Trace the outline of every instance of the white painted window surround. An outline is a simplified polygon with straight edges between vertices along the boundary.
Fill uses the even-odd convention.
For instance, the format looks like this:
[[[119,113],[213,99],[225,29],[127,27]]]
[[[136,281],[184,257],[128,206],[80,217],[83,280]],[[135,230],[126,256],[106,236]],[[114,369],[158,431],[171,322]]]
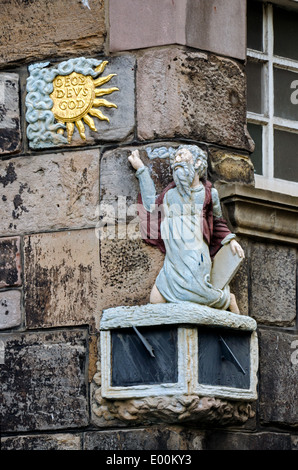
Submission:
[[[298,60],[279,56],[274,54],[274,29],[275,27],[273,15],[275,5],[263,3],[263,51],[247,48],[247,57],[248,63],[255,63],[262,64],[261,92],[262,100],[262,108],[255,112],[250,109],[247,113],[247,118],[248,124],[256,124],[262,127],[262,170],[255,174],[255,184],[256,188],[264,189],[287,194],[294,196],[298,196],[298,174],[293,176],[294,181],[277,178],[274,172],[274,131],[283,131],[296,134],[298,143],[298,99],[297,102],[297,120],[276,116],[274,108],[274,90],[276,94],[276,88],[274,82],[276,70],[283,70],[297,73],[297,82],[293,81],[292,90],[288,89],[289,99],[295,99],[298,95]],[[248,1],[248,9],[251,3]],[[298,147],[297,149],[297,160],[298,158]],[[292,39],[289,34],[289,41]]]

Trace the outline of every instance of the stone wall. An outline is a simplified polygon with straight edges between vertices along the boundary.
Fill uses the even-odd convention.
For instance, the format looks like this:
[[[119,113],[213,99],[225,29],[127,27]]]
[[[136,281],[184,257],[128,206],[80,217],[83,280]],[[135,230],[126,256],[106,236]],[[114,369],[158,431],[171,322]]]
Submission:
[[[209,41],[189,33],[188,39],[149,40],[145,26],[140,48],[133,42],[122,48],[121,35],[126,18],[116,14],[119,2],[70,0],[70,7],[58,0],[32,2],[11,1],[2,7],[1,36],[5,38],[0,47],[0,300],[1,444],[1,449],[166,450],[237,449],[296,449],[298,440],[297,392],[298,342],[296,271],[298,228],[292,225],[281,240],[277,222],[277,207],[273,206],[269,215],[272,225],[256,237],[254,230],[246,231],[241,224],[254,202],[246,194],[242,198],[243,206],[223,191],[223,204],[230,226],[238,235],[245,249],[246,259],[232,285],[242,312],[257,319],[260,346],[259,397],[248,417],[231,425],[229,404],[213,401],[206,403],[217,418],[213,424],[193,423],[189,426],[174,423],[159,425],[111,418],[110,410],[97,394],[100,384],[100,337],[98,328],[102,310],[116,305],[140,305],[148,302],[151,287],[162,265],[163,254],[142,241],[136,220],[137,181],[127,158],[132,150],[139,149],[160,191],[171,179],[168,162],[152,162],[146,157],[145,146],[178,145],[183,142],[200,144],[208,151],[209,179],[220,188],[248,187],[254,195],[254,172],[249,156],[254,146],[246,128],[246,83],[242,28],[245,17],[244,1],[237,1],[239,20],[237,51],[229,48],[228,25],[225,15],[213,18],[220,1],[213,2],[215,10],[206,8],[198,0],[195,12],[209,18],[213,34]],[[26,80],[29,76],[28,65],[42,61],[53,63],[82,56],[108,60],[111,73],[118,73],[113,86],[119,86],[116,99],[118,108],[111,110],[110,123],[98,121],[98,133],[87,129],[85,143],[75,129],[72,143],[49,148],[31,149],[26,133]],[[101,222],[98,209],[101,203],[113,209],[106,228],[111,235],[99,238]],[[289,221],[294,209],[289,200],[275,203]],[[165,2],[165,13],[177,19],[174,2]],[[219,48],[216,34],[221,35],[225,55]],[[186,2],[183,19],[191,16]],[[235,3],[227,2],[227,15]],[[237,219],[239,206],[243,213]]]

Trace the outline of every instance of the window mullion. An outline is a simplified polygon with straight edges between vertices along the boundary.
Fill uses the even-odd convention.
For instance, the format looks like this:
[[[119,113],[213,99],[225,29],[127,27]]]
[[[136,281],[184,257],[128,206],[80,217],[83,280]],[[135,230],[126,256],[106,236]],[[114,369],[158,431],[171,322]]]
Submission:
[[[267,135],[265,140],[267,148],[264,153],[265,162],[263,160],[264,176],[270,178],[274,178],[274,163],[273,159],[274,153],[274,73],[273,64],[274,42],[273,13],[273,7],[269,4],[264,7],[266,12],[264,16],[266,19],[266,27],[265,32],[267,44],[268,64],[268,74],[267,78],[268,82],[268,97],[267,95],[268,103],[268,125],[266,131],[268,135]]]

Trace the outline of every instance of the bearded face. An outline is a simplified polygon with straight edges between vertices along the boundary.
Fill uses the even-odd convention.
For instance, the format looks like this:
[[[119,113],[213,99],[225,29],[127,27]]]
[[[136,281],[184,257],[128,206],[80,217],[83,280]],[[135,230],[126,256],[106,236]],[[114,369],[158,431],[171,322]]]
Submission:
[[[182,162],[174,163],[173,168],[173,178],[176,185],[178,191],[182,197],[186,200],[191,197],[191,190],[190,190],[195,174],[195,169],[193,163]]]
[[[194,164],[194,158],[192,154],[188,149],[182,148],[176,152],[174,163],[172,166],[173,170],[173,178],[176,185],[177,189],[182,197],[186,200],[190,199],[191,193],[191,186],[193,182],[196,172],[200,178],[204,175],[206,167],[202,160],[199,157]]]

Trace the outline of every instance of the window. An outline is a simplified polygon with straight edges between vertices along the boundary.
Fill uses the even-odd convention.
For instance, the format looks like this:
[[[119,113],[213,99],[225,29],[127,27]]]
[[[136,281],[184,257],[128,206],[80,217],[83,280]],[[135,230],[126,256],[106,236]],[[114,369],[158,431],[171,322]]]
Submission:
[[[247,116],[249,132],[256,144],[255,150],[251,157],[255,167],[255,173],[256,187],[298,196],[298,46],[298,12],[285,9],[275,5],[249,0],[247,16]]]

